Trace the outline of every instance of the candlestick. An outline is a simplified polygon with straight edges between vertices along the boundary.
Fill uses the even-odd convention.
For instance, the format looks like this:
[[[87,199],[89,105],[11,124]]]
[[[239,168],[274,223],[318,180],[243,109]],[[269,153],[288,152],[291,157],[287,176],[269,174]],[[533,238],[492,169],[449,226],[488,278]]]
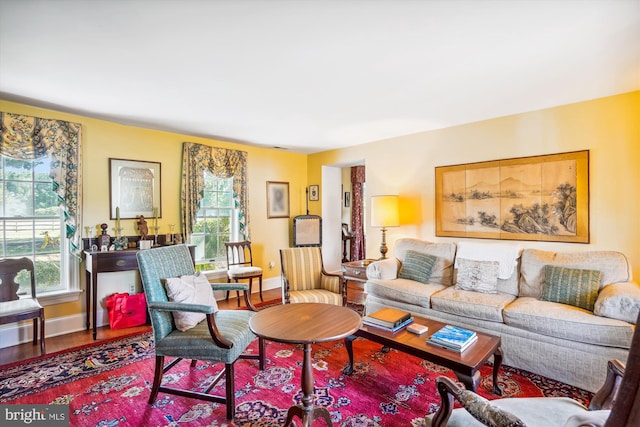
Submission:
[[[154,207],[154,228],[157,228],[158,226],[158,208],[156,207]]]
[[[120,230],[120,210],[118,206],[116,208],[116,229]]]

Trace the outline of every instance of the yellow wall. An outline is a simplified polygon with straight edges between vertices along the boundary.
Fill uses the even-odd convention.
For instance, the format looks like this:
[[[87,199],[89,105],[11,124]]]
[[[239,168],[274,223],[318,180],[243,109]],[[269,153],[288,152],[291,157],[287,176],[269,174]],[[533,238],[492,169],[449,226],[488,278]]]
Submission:
[[[291,217],[305,213],[305,191],[307,175],[306,155],[296,154],[281,150],[261,148],[173,133],[151,130],[42,109],[0,100],[0,111],[82,123],[83,225],[96,225],[106,221],[110,231],[115,222],[109,219],[109,158],[117,158],[161,162],[162,218],[159,219],[160,233],[168,233],[168,224],[176,224],[176,232],[180,227],[180,191],[182,143],[188,141],[220,147],[242,150],[248,152],[248,175],[250,230],[255,264],[263,266],[265,278],[276,277],[280,274],[279,249],[290,246],[291,219],[266,219],[266,181],[282,181],[290,183],[290,203]],[[78,302],[46,306],[46,318],[69,315],[83,312],[84,295]],[[121,221],[126,235],[138,235],[133,219]],[[275,268],[271,270],[267,267],[270,261],[275,261]]]
[[[266,219],[266,181],[290,182],[291,217],[306,213],[305,190],[308,183],[322,184],[322,165],[366,164],[368,195],[397,193],[401,196],[402,227],[388,229],[387,240],[391,254],[396,238],[408,236],[436,241],[457,240],[435,237],[434,206],[434,167],[439,166],[590,149],[590,186],[591,244],[540,243],[524,242],[524,246],[559,251],[614,250],[622,252],[629,258],[636,277],[640,276],[640,166],[640,91],[627,94],[422,133],[314,154],[310,156],[122,125],[0,100],[1,111],[79,122],[83,127],[83,198],[84,224],[93,225],[106,222],[113,226],[109,218],[108,157],[160,162],[162,166],[162,183],[163,217],[158,222],[165,233],[169,224],[179,224],[179,206],[181,151],[182,142],[187,141],[247,151],[250,198],[251,239],[254,243],[256,263],[264,267],[274,260],[276,267],[272,270],[265,268],[265,278],[279,276],[279,249],[290,245],[291,219]],[[48,318],[83,312],[82,301],[46,307]],[[380,230],[367,227],[367,252],[370,257],[378,257]],[[310,214],[321,214],[321,201],[309,203]],[[133,220],[122,221],[126,234],[135,234]]]
[[[640,91],[605,98],[416,134],[311,155],[309,159],[309,181],[319,181],[321,165],[348,164],[365,158],[367,195],[396,194],[401,195],[402,227],[388,229],[387,240],[391,253],[396,239],[400,237],[413,237],[434,241],[453,241],[457,239],[435,237],[434,168],[440,166],[584,150],[590,150],[590,244],[575,244],[540,242],[524,242],[522,246],[559,251],[612,250],[623,252],[629,259],[635,277],[640,277]],[[367,227],[367,256],[379,257],[380,229]]]

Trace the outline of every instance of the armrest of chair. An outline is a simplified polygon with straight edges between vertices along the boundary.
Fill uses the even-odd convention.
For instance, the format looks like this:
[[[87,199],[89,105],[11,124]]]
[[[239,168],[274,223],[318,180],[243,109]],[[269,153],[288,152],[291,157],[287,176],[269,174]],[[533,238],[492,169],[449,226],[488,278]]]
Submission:
[[[166,311],[177,311],[192,312],[208,314],[213,314],[215,309],[211,306],[202,304],[196,304],[173,302],[152,302],[148,303],[149,310]]]
[[[242,291],[243,295],[246,305],[250,311],[259,311],[251,302],[249,293],[250,289],[249,284],[245,283],[210,283],[211,287],[213,291]]]
[[[246,283],[210,283],[211,287],[213,291],[248,291],[250,286]]]
[[[625,368],[625,364],[618,360],[609,360],[607,366],[607,374],[604,385],[596,392],[589,405],[589,410],[594,410],[611,409],[614,400],[617,394]]]
[[[323,268],[321,277],[321,281],[320,285],[322,289],[329,290],[333,292],[338,293],[342,296],[342,305],[344,306],[346,303],[346,282],[342,280],[342,275],[340,274],[327,273]]]
[[[452,379],[445,377],[438,377],[436,380],[437,387],[441,398],[441,405],[432,420],[432,427],[445,427],[453,409],[453,398],[455,398],[467,412],[483,424],[500,427],[502,426],[517,427],[526,425],[519,418],[509,412],[495,406],[488,400],[478,395],[459,386]]]

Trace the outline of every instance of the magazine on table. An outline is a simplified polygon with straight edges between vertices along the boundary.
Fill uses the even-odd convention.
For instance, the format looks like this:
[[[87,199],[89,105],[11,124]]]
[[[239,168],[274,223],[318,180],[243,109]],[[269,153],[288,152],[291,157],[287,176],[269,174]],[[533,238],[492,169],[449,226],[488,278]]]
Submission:
[[[475,332],[459,327],[451,325],[445,325],[444,327],[434,333],[428,340],[428,342],[448,348],[461,351],[465,349],[470,345],[477,340],[477,336]]]
[[[427,339],[427,343],[441,347],[450,350],[459,352],[463,352],[464,351],[477,341],[477,336],[475,336],[467,342],[462,346],[451,346],[451,345],[429,339]]]

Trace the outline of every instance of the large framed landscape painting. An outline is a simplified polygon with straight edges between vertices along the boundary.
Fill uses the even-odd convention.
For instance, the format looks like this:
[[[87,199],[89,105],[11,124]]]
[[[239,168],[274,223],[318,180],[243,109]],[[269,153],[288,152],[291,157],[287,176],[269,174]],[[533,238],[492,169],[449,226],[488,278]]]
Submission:
[[[436,236],[565,242],[589,243],[589,150],[556,154],[499,160],[450,166],[436,167]]]

